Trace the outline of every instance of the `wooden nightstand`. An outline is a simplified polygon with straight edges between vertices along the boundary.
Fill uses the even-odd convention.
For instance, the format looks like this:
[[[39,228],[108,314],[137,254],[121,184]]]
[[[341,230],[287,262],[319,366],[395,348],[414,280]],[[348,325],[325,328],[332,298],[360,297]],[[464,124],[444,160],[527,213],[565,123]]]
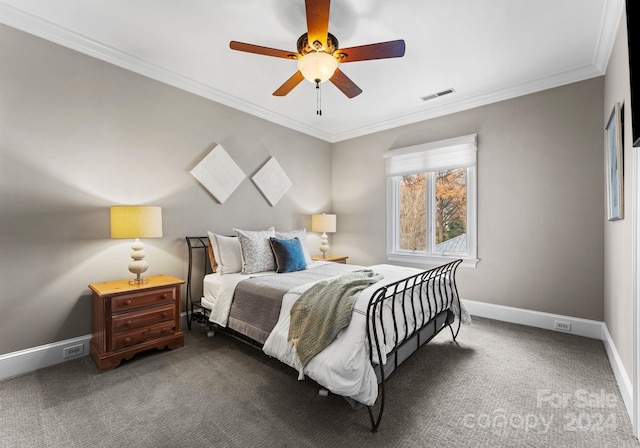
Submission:
[[[100,370],[107,370],[117,367],[123,359],[129,359],[140,352],[154,348],[162,349],[167,347],[173,349],[184,346],[184,336],[180,329],[180,287],[185,281],[168,275],[146,277],[148,282],[141,284],[129,284],[129,280],[122,280],[92,284],[88,286],[93,292],[92,302],[93,310],[93,335],[90,346],[90,354]]]
[[[346,260],[350,257],[346,256],[336,255],[331,254],[327,254],[324,258],[320,255],[321,256],[311,256],[312,260],[317,261],[325,261],[346,264]]]

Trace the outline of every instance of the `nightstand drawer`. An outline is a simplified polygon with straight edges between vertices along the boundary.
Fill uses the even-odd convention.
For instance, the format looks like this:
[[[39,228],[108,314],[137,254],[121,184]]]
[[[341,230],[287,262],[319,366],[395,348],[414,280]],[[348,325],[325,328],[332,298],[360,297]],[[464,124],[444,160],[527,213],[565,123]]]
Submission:
[[[167,323],[141,328],[137,330],[121,333],[119,333],[113,336],[112,345],[111,350],[117,350],[134,345],[165,336],[174,336],[175,328],[174,322],[167,322]]]
[[[113,332],[126,331],[168,321],[174,321],[175,315],[175,306],[171,304],[169,305],[136,311],[117,316],[112,318],[112,328]]]
[[[113,297],[111,312],[116,313],[130,310],[156,304],[175,302],[176,296],[176,288],[162,288],[149,291],[134,293]]]

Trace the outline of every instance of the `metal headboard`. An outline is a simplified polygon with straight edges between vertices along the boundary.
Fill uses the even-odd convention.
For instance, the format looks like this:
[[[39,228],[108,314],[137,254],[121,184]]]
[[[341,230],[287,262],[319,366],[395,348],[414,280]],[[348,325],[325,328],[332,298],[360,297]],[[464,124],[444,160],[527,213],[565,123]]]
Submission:
[[[201,306],[201,295],[194,296],[194,283],[193,278],[195,271],[202,272],[202,277],[212,272],[212,269],[208,253],[209,247],[209,238],[206,236],[188,237],[187,235],[186,239],[188,247],[188,270],[186,292],[186,301],[187,323],[189,331],[194,320],[208,325],[208,310]],[[200,280],[197,284],[200,289],[202,283]]]

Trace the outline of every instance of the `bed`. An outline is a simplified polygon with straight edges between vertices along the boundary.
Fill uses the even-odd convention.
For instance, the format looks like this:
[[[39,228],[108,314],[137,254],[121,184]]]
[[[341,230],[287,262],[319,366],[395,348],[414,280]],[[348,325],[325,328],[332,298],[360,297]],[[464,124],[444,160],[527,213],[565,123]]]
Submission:
[[[309,377],[327,391],[343,396],[354,406],[363,405],[367,407],[373,432],[377,431],[383,416],[385,400],[385,383],[403,361],[445,328],[449,328],[455,341],[462,323],[470,320],[458,296],[455,275],[461,260],[457,260],[427,271],[384,264],[366,267],[310,260],[305,269],[286,273],[268,271],[249,273],[220,273],[220,266],[211,266],[216,262],[212,254],[210,236],[186,237],[189,254],[186,301],[188,329],[196,322],[208,325],[212,334],[214,330],[225,331],[263,350],[268,356],[276,358],[298,371],[299,379]],[[324,289],[340,280],[363,275],[373,277],[362,285],[354,296],[348,323],[328,345],[308,359],[302,356],[304,347],[296,339],[290,340],[292,310],[302,297],[309,299],[311,293],[325,294]]]

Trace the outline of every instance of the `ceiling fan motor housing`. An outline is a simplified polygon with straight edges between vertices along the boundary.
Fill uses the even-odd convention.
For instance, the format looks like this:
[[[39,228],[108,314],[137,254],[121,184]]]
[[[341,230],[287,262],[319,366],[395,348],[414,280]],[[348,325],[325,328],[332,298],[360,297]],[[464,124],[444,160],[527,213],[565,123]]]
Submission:
[[[328,33],[327,42],[324,44],[318,41],[313,42],[309,44],[308,37],[308,33],[302,34],[297,41],[297,50],[299,54],[303,56],[309,53],[314,52],[322,51],[327,53],[331,55],[339,48],[339,44],[337,38],[330,33]]]

